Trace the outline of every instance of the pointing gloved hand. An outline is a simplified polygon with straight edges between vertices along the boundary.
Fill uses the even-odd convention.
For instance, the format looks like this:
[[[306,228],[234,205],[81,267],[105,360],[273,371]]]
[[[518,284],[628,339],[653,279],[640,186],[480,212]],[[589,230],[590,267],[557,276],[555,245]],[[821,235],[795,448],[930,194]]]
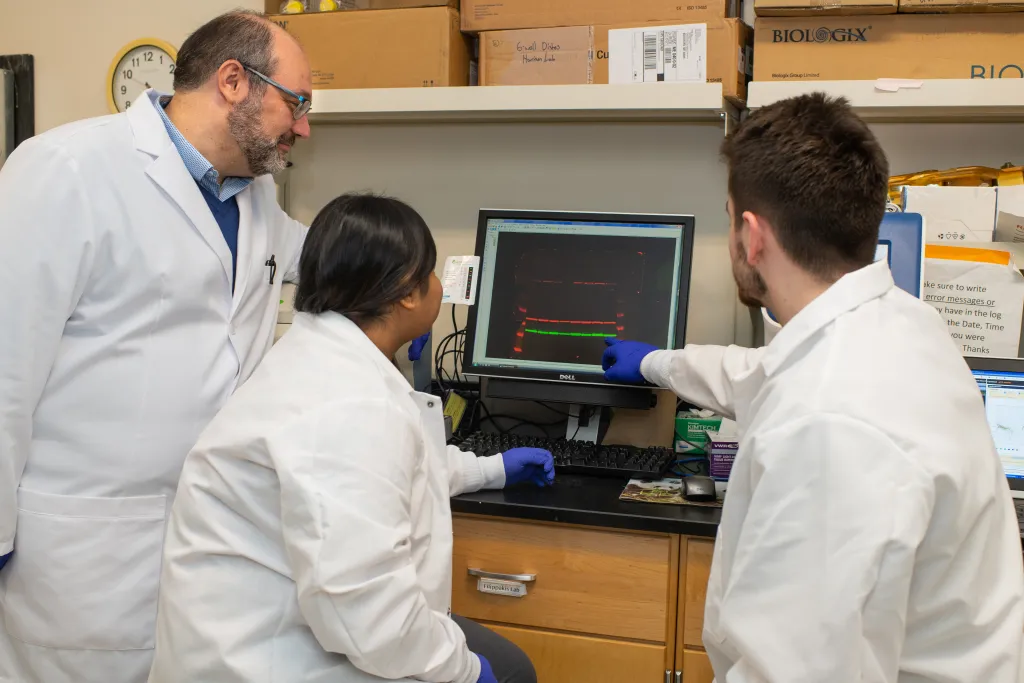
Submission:
[[[620,340],[609,338],[604,341],[608,347],[603,354],[602,367],[605,371],[604,377],[610,381],[623,383],[642,384],[646,381],[640,370],[643,359],[649,354],[660,349],[652,345],[642,342]]]
[[[532,481],[536,486],[543,487],[553,484],[555,476],[553,456],[546,450],[535,448],[514,448],[502,453],[502,458],[506,476],[506,486],[511,486],[527,481]]]
[[[430,333],[427,333],[413,340],[410,345],[408,352],[408,360],[414,362],[420,359],[423,349],[430,339]]]
[[[486,658],[478,654],[476,655],[480,661],[481,667],[481,673],[476,683],[498,683],[494,673],[490,664]]]

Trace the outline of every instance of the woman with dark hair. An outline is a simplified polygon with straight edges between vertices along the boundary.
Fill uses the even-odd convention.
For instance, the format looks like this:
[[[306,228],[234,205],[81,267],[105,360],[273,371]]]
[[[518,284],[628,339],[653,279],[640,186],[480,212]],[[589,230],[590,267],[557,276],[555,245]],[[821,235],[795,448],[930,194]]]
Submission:
[[[511,643],[480,625],[450,615],[453,541],[449,498],[460,493],[530,480],[542,486],[553,482],[553,462],[548,452],[521,448],[484,459],[446,446],[440,399],[413,391],[391,360],[399,348],[429,331],[440,309],[441,285],[435,274],[436,248],[426,224],[414,210],[396,199],[366,195],[343,195],[326,206],[312,224],[301,256],[293,325],[246,384],[231,397],[187,458],[167,529],[152,683],[188,681],[314,683],[410,679],[445,683],[536,683],[528,657]]]

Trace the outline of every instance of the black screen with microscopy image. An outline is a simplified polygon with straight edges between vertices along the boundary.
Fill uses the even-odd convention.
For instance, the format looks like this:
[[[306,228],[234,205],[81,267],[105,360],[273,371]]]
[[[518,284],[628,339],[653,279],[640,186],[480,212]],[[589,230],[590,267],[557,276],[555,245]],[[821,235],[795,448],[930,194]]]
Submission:
[[[664,349],[674,325],[670,317],[678,293],[673,289],[677,240],[657,237],[502,232],[498,235],[487,340],[486,355],[491,358],[571,364],[600,365],[607,337],[647,342]]]

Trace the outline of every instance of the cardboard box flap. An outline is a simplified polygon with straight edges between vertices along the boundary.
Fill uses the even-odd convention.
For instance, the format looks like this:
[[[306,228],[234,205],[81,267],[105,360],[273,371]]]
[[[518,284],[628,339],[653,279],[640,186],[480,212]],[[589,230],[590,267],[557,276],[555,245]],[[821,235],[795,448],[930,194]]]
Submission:
[[[839,15],[872,14],[881,14],[896,13],[898,6],[897,0],[755,0],[755,13],[759,16]]]
[[[907,13],[918,12],[922,13],[933,12],[1015,12],[1024,11],[1024,0],[899,0],[899,11]]]
[[[739,0],[691,0],[684,4],[678,0],[461,0],[462,29],[471,32],[484,31],[630,23],[637,25],[665,20],[682,24],[737,16]]]

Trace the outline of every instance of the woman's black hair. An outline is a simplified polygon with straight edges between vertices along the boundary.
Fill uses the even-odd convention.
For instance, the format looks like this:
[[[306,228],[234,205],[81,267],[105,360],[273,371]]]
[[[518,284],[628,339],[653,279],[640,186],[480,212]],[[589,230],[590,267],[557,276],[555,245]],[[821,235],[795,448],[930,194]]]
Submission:
[[[436,264],[436,247],[428,227],[420,215],[408,205],[394,198],[369,194],[351,193],[336,197],[320,211],[311,225],[302,250],[299,266],[299,280],[294,305],[296,311],[313,314],[331,311],[344,315],[360,326],[375,322],[386,316],[393,306],[419,288],[424,289]]]

